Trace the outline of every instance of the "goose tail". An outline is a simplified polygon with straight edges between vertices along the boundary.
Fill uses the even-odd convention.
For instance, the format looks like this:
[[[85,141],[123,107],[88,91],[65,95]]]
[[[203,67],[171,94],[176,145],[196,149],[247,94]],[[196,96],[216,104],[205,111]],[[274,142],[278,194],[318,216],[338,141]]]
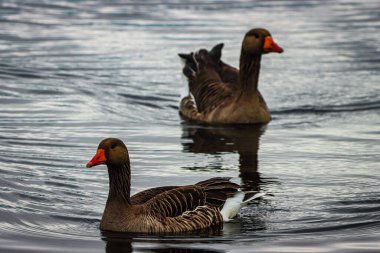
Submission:
[[[232,197],[227,199],[221,211],[220,211],[223,217],[223,221],[226,222],[230,221],[230,220],[236,216],[242,207],[246,206],[249,202],[253,200],[261,197],[265,195],[265,193],[257,193],[255,194],[251,197],[245,200],[244,199],[246,193],[241,191],[239,191]]]

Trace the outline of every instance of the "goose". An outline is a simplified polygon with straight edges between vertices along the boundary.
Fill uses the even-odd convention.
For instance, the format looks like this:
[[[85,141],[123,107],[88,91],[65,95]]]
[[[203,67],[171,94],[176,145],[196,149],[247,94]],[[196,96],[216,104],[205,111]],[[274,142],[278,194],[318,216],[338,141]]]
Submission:
[[[221,60],[221,51],[224,44],[218,44],[209,51],[205,49],[200,49],[197,53],[183,54],[179,54],[180,58],[185,62],[182,71],[187,80],[189,88],[189,94],[181,99],[180,106],[180,114],[184,120],[208,124],[265,124],[271,121],[271,115],[266,103],[258,88],[260,65],[262,55],[273,52],[282,53],[283,49],[274,41],[269,31],[263,28],[255,28],[246,33],[241,46],[240,63],[240,70],[225,63]]]
[[[130,196],[131,184],[131,175],[129,154],[126,146],[119,138],[106,138],[100,142],[95,155],[87,164],[87,168],[103,164],[107,165],[109,178],[109,190],[108,197],[100,224],[100,229],[106,231],[128,232],[153,234],[168,233],[177,233],[195,231],[223,225],[223,221],[227,221],[236,216],[240,208],[252,200],[264,195],[260,193],[249,196],[239,190],[240,186],[230,181],[230,178],[218,177],[205,180],[192,185],[180,186],[166,186],[148,189]]]

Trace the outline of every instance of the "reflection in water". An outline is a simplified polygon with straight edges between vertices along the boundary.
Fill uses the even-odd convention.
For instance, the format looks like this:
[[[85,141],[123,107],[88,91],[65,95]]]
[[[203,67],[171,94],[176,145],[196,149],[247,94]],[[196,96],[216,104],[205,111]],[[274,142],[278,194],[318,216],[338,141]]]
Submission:
[[[111,240],[106,239],[106,247],[105,249],[107,253],[115,253],[117,252],[130,253],[133,251],[131,239],[123,238],[117,239],[115,238]]]
[[[180,236],[174,238],[169,236],[168,238],[162,237],[145,237],[141,236],[136,238],[136,234],[127,233],[109,232],[102,232],[103,240],[107,243],[105,248],[107,253],[117,253],[121,252],[126,253],[130,253],[134,251],[134,249],[138,248],[138,250],[143,252],[172,253],[221,253],[224,251],[219,251],[207,249],[191,248],[187,247],[185,248],[178,246],[159,247],[145,248],[147,247],[142,248],[136,247],[132,247],[132,243],[147,242],[157,243],[159,241],[169,243],[181,244],[185,241],[180,238],[187,239],[189,238]],[[217,233],[213,230],[210,232],[202,231],[201,234],[202,236],[209,235]],[[217,231],[220,233],[220,230]]]
[[[242,180],[242,186],[244,190],[250,190],[259,191],[262,182],[258,170],[258,153],[260,136],[265,132],[266,125],[244,125],[232,126],[210,127],[190,125],[184,125],[182,139],[190,139],[191,142],[187,141],[182,143],[184,151],[189,152],[196,153],[217,154],[222,152],[239,153],[239,162],[240,176]]]
[[[224,251],[221,251],[211,250],[207,249],[183,248],[171,247],[173,248],[158,248],[146,250],[146,252],[144,249],[144,252],[165,253],[220,253]]]

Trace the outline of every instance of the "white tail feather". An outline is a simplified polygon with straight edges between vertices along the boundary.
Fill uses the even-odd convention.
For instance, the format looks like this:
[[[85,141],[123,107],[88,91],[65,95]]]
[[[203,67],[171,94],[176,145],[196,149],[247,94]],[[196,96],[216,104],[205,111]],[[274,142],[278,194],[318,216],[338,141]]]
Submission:
[[[239,191],[232,197],[227,199],[221,211],[220,211],[223,217],[223,220],[226,222],[230,221],[231,219],[235,217],[243,206],[245,206],[251,201],[265,195],[265,193],[258,193],[253,196],[250,198],[244,201],[243,200],[245,196],[245,192]]]
[[[246,200],[242,203],[242,207],[243,206],[247,205],[250,201],[261,197],[267,194],[264,192],[260,192],[262,193],[257,193],[250,198]]]

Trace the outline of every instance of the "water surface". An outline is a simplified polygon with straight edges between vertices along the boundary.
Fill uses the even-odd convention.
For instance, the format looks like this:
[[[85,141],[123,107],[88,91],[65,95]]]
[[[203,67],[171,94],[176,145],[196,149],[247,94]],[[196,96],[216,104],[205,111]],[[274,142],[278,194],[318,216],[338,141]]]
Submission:
[[[380,192],[379,188],[380,138],[380,39],[378,32],[380,27],[379,2],[370,0],[357,1],[168,1],[124,2],[120,1],[1,1],[0,9],[0,252],[177,252],[207,253],[218,252],[377,252],[380,247]],[[126,141],[132,161],[133,192],[160,185],[189,184],[215,176],[228,176],[248,190],[266,191],[268,195],[244,208],[239,218],[225,225],[223,232],[195,234],[188,236],[147,236],[101,232],[98,228],[107,195],[108,179],[105,167],[84,168],[87,161],[92,157],[100,140],[111,135]],[[217,43],[224,42],[223,60],[237,66],[242,36],[252,27],[266,27],[285,50],[284,54],[270,54],[263,57],[259,86],[273,114],[274,120],[267,126],[206,127],[182,122],[178,115],[179,98],[186,90],[177,53],[192,51],[201,47],[210,48]]]

